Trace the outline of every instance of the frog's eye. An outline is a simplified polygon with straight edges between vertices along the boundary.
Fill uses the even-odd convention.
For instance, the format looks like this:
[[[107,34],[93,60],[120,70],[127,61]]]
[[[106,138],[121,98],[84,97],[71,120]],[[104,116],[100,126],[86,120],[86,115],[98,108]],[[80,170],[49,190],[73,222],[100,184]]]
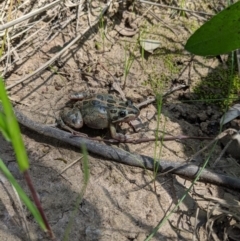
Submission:
[[[119,114],[120,117],[125,117],[126,115],[126,111],[120,111]]]

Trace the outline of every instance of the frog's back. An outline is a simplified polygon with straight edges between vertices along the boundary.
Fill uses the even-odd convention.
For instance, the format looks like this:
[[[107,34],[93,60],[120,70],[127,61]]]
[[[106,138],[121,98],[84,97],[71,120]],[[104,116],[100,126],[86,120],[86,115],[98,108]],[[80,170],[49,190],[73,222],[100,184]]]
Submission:
[[[78,101],[77,106],[82,110],[86,109],[87,108],[102,107],[107,109],[111,107],[116,106],[119,101],[115,96],[108,94],[97,94],[88,97],[80,101]]]
[[[75,105],[75,107],[79,108],[81,111],[82,116],[85,124],[92,128],[99,129],[107,128],[111,122],[111,120],[109,117],[109,108],[113,106],[117,102],[114,96],[106,94],[96,94],[96,95],[89,97],[88,97],[81,101],[78,101]]]

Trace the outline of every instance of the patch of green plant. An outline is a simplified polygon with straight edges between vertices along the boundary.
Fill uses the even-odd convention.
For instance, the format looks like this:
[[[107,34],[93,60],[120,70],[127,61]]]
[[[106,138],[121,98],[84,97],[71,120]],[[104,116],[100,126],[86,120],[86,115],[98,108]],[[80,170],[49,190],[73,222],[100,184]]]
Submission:
[[[6,139],[8,141],[12,144],[15,154],[19,169],[24,175],[25,178],[28,174],[29,165],[28,158],[21,135],[20,129],[17,121],[15,117],[13,109],[6,92],[3,79],[0,76],[0,131]],[[48,223],[44,219],[42,214],[38,207],[33,204],[18,184],[1,159],[0,160],[0,169],[5,175],[9,181],[15,188],[19,196],[23,202],[30,211],[41,228],[45,231],[48,229]],[[27,182],[28,184],[32,181],[28,178]],[[50,234],[50,229],[49,232]]]
[[[94,43],[96,51],[97,49],[99,52],[102,48],[102,44],[100,42],[96,41]]]
[[[156,94],[157,112],[157,124],[155,136],[156,137],[154,151],[154,166],[153,170],[154,186],[156,191],[156,185],[155,181],[158,173],[159,173],[160,163],[156,160],[161,160],[162,151],[163,147],[163,142],[164,134],[160,140],[159,135],[160,129],[164,131],[165,130],[165,126],[166,122],[165,120],[162,126],[160,126],[161,122],[161,116],[162,118],[161,112],[162,114],[163,97],[161,93],[160,94]]]
[[[167,78],[163,73],[160,77],[156,74],[152,73],[149,76],[148,81],[151,86],[151,87],[154,92],[155,97],[156,95],[156,101],[157,117],[156,115],[157,120],[157,124],[155,132],[155,136],[156,140],[155,139],[154,154],[154,164],[153,173],[154,187],[156,191],[156,185],[155,181],[159,172],[159,167],[160,169],[159,162],[156,160],[161,160],[163,144],[164,134],[160,137],[159,138],[160,129],[165,134],[166,120],[161,114],[162,112],[163,98],[163,94],[167,80]]]
[[[240,78],[237,73],[234,75],[231,74],[231,69],[230,67],[226,69],[220,68],[219,68],[211,73],[198,84],[193,89],[197,99],[207,104],[213,104],[213,103],[218,105],[222,108],[225,108],[230,106],[236,101],[239,99],[240,85]]]
[[[105,37],[105,23],[103,15],[101,15],[99,23],[99,26],[101,38],[103,42],[103,46],[104,45]]]
[[[170,74],[178,74],[179,72],[179,68],[177,67],[176,60],[177,57],[176,54],[168,54],[166,55],[165,55],[163,59],[164,63],[164,67],[166,67],[169,71]]]
[[[157,55],[150,56],[148,61],[149,61],[148,69],[147,69],[143,72],[148,75],[148,79],[142,83],[144,84],[142,85],[150,85],[151,88],[155,94],[163,94],[164,90],[165,90],[169,87],[169,83],[173,77],[173,75],[177,76],[180,70],[179,66],[177,64],[177,59],[176,55],[172,54],[166,54],[164,57],[161,53],[160,55],[155,54]],[[163,67],[159,68],[159,64],[160,62]]]
[[[138,47],[139,49],[139,46],[137,42],[136,43],[133,48],[133,51],[131,51],[130,47],[125,41],[124,51],[125,49],[124,62],[124,86],[126,86],[127,77],[129,73],[133,63],[135,59],[135,57],[134,53],[137,49]]]
[[[147,82],[144,83],[146,84],[150,84],[151,88],[153,91],[155,95],[163,94],[166,84],[167,86],[168,80],[168,78],[163,72],[159,77],[157,73],[154,73],[154,69],[151,74],[149,74]]]
[[[181,0],[179,4],[181,8],[183,8],[184,9],[186,5],[186,1],[185,0]],[[183,10],[180,11],[180,16],[181,16],[185,17],[186,15],[185,11]]]

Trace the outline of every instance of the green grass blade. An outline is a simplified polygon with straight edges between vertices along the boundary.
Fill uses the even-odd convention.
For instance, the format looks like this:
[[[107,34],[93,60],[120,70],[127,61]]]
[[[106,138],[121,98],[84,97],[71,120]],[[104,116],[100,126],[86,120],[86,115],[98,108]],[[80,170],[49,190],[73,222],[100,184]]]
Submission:
[[[5,116],[5,120],[6,126],[8,131],[7,132],[12,142],[19,168],[22,172],[27,170],[29,167],[28,157],[25,149],[21,135],[19,126],[15,116],[13,110],[12,106],[8,98],[5,88],[4,83],[2,78],[0,76],[0,97],[2,101],[2,104]]]
[[[10,135],[8,131],[8,128],[7,128],[5,115],[1,112],[0,113],[0,130],[2,133],[5,139],[9,142],[11,141]]]
[[[83,166],[84,178],[84,182],[82,186],[81,190],[77,198],[75,205],[75,207],[71,215],[70,220],[66,228],[64,236],[63,241],[65,241],[69,240],[69,236],[71,229],[72,226],[74,221],[74,218],[77,213],[79,206],[82,201],[84,194],[86,190],[89,179],[90,173],[88,158],[88,155],[87,150],[85,145],[82,145],[81,147],[83,155]]]
[[[212,147],[210,152],[208,156],[204,162],[202,166],[200,166],[199,170],[191,184],[189,188],[185,191],[183,195],[178,202],[171,211],[167,214],[165,216],[157,225],[152,231],[150,234],[144,241],[150,241],[153,237],[158,231],[167,221],[170,217],[177,209],[183,201],[187,196],[190,191],[196,183],[201,175],[202,172],[206,167],[211,157],[217,143],[217,142],[218,141],[214,142],[213,147]]]
[[[19,196],[23,202],[27,207],[32,214],[39,225],[44,231],[46,231],[46,227],[40,214],[37,208],[36,207],[27,196],[15,179],[3,162],[0,158],[0,169],[6,177],[11,184],[13,185],[17,192]]]
[[[240,0],[234,4],[228,7],[216,15],[211,19],[199,28],[188,40],[185,46],[186,50],[194,54],[203,56],[212,55],[217,55],[227,53],[236,49],[240,48],[240,34],[239,29],[240,7]]]

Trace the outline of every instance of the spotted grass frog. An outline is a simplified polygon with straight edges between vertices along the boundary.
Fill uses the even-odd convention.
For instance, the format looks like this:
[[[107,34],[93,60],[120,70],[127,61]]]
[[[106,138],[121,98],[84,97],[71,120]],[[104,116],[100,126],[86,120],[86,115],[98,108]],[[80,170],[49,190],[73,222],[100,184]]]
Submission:
[[[58,122],[62,128],[69,131],[75,135],[75,131],[71,128],[79,129],[85,124],[91,128],[96,129],[100,129],[109,128],[111,133],[112,138],[120,141],[124,141],[128,139],[126,136],[116,131],[116,125],[122,122],[128,122],[134,119],[138,116],[140,112],[138,108],[133,104],[131,100],[124,101],[112,95],[108,94],[99,94],[91,95],[84,93],[76,93],[69,96],[71,100],[77,100],[73,107],[69,110],[64,110],[60,113],[60,117]]]

